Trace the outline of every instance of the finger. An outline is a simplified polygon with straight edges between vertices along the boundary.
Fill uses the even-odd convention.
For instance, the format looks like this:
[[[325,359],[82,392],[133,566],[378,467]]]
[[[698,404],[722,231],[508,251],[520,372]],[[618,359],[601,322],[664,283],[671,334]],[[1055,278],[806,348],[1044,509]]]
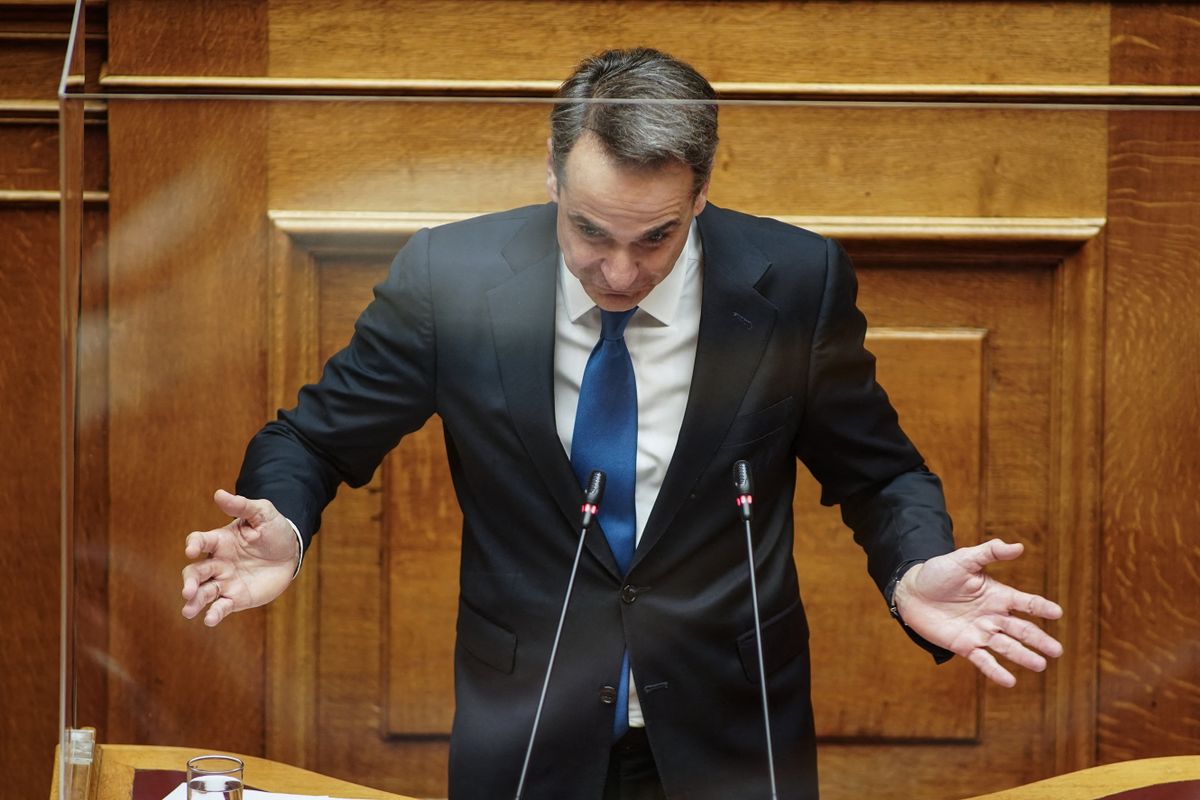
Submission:
[[[209,580],[200,584],[198,589],[194,591],[193,595],[184,606],[182,612],[185,618],[192,619],[205,607],[220,597],[222,591],[218,581]]]
[[[213,577],[219,567],[218,561],[211,559],[207,559],[186,565],[182,570],[183,586],[182,596],[186,599],[192,599],[201,584]]]
[[[998,663],[993,655],[983,648],[975,648],[966,655],[968,659],[984,676],[1003,687],[1010,688],[1016,684],[1016,679],[1012,674]]]
[[[1002,656],[1017,665],[1035,672],[1044,671],[1047,665],[1046,659],[1013,638],[1004,633],[997,633],[988,640],[988,648],[998,655]]]
[[[1061,618],[1063,613],[1061,606],[1040,596],[1020,591],[1015,589],[1010,604],[1010,610],[1045,619],[1054,620]]]
[[[193,532],[188,535],[185,541],[185,555],[192,560],[207,554],[215,553],[218,549],[220,538],[220,530]]]
[[[214,627],[219,624],[222,620],[234,611],[234,601],[228,597],[220,597],[213,602],[204,618],[204,624],[209,627]]]
[[[1035,649],[1048,656],[1057,658],[1063,654],[1063,646],[1058,641],[1034,624],[1026,620],[1014,617],[1010,617],[1005,619],[1002,625],[1004,632],[1018,641]]]
[[[230,516],[245,520],[252,526],[258,526],[264,521],[264,517],[269,510],[273,510],[273,506],[269,501],[252,499],[239,495],[232,494],[220,488],[214,495],[214,500],[220,510]]]
[[[975,546],[962,548],[958,551],[961,557],[965,558],[973,568],[973,571],[978,571],[989,565],[998,561],[1006,561],[1018,558],[1023,551],[1024,545],[1020,543],[1007,543],[999,539],[993,539]]]

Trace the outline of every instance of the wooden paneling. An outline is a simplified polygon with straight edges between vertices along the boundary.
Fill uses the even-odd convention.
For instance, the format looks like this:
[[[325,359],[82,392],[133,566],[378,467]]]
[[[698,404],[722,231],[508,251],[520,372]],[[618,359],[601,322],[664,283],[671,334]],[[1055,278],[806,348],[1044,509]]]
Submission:
[[[819,485],[806,474],[797,489],[796,513],[797,539],[795,555],[808,607],[812,637],[814,711],[819,736],[844,740],[865,739],[975,741],[980,737],[981,693],[975,669],[961,659],[934,670],[926,653],[913,648],[892,619],[879,614],[881,598],[865,575],[863,554],[851,541],[836,511],[818,508]],[[974,544],[978,538],[984,505],[982,477],[986,420],[984,386],[988,381],[985,330],[947,328],[907,329],[873,329],[866,343],[879,360],[879,377],[912,437],[934,471],[943,477],[958,544]]]
[[[932,328],[965,327],[987,330],[986,428],[981,456],[983,509],[976,529],[955,528],[962,545],[993,536],[1027,544],[1027,558],[992,571],[999,579],[1036,590],[1047,580],[1044,551],[1048,528],[1046,509],[1050,476],[1049,451],[1054,271],[1005,267],[876,269],[860,263],[861,305],[873,324],[884,327],[910,325],[916,320]],[[977,742],[968,746],[922,742],[871,744],[853,739],[823,745],[820,753],[823,798],[902,797],[954,798],[1019,783],[1049,773],[1053,756],[1041,712],[1048,695],[1045,677],[1024,673],[1012,691],[983,686]],[[797,516],[797,528],[816,540],[815,550],[831,552],[843,578],[834,582],[823,562],[811,564],[798,555],[797,563],[812,618],[814,643],[835,635],[841,623],[826,610],[830,594],[878,597],[862,568],[862,556],[841,527],[835,510],[816,507],[817,488],[807,482],[808,511]],[[889,620],[877,614],[860,621],[862,647],[886,674],[894,661],[899,672],[918,676],[963,664],[935,668],[927,656],[915,650]],[[843,702],[883,704],[895,714],[915,716],[914,729],[928,725],[941,708],[898,686],[882,693],[852,692]],[[964,488],[951,465],[940,465],[936,449],[927,455],[946,483],[948,498],[952,503]],[[919,407],[901,411],[903,424],[917,432],[937,425]],[[814,690],[831,664],[814,666]],[[1005,298],[1003,303],[980,303],[980,296]],[[881,364],[882,378],[901,366]],[[881,782],[876,772],[882,764],[890,778]],[[900,774],[906,786],[895,785]]]
[[[1194,366],[1200,346],[1200,289],[1194,258],[1200,247],[1200,112],[1171,114],[1112,114],[1110,137],[1108,266],[1105,380],[1103,547],[1101,569],[1099,760],[1195,752],[1200,749],[1200,551],[1196,543],[1200,478],[1200,374]],[[1115,5],[1113,82],[1200,81],[1200,63],[1196,59],[1200,4]]]
[[[0,295],[7,299],[0,307],[0,340],[5,343],[0,360],[0,397],[4,397],[4,412],[0,419],[0,451],[7,455],[0,463],[0,500],[7,511],[0,525],[0,567],[7,579],[0,583],[0,603],[8,612],[2,629],[7,643],[0,658],[5,712],[0,715],[0,753],[6,762],[29,765],[11,776],[17,784],[7,791],[24,796],[44,796],[58,730],[58,606],[60,541],[58,493],[60,474],[59,412],[61,351],[59,345],[57,264],[58,224],[54,208],[0,208]]]
[[[59,138],[56,108],[36,109],[36,116],[28,106],[14,104],[7,107],[0,101],[0,187],[6,191],[57,191],[59,185],[58,162]],[[84,186],[88,191],[104,191],[107,187],[107,130],[103,124],[98,122],[85,125],[86,152]],[[4,119],[5,111],[22,113],[20,119]]]
[[[1107,77],[1107,13],[1103,5],[939,2],[871,4],[758,2],[738,3],[681,0],[566,2],[512,0],[466,3],[453,0],[398,6],[386,13],[372,0],[340,0],[319,4],[293,0],[271,0],[271,75],[373,78],[497,78],[561,80],[582,56],[605,48],[651,44],[688,59],[712,81],[999,83],[1104,83]]]
[[[73,3],[29,3],[6,0],[0,3],[0,98],[27,100],[55,98],[62,70],[73,13]],[[87,14],[87,36],[85,41],[86,87],[95,90],[105,51],[105,8],[89,4]]]
[[[263,75],[267,65],[267,4],[262,0],[157,0],[152,4],[131,0],[108,0],[109,42],[108,71],[118,73],[204,75]]]
[[[1101,216],[1104,211],[1105,174],[1101,157],[1106,143],[1105,117],[1100,113],[1038,111],[1020,115],[1011,111],[772,108],[731,107],[721,110],[721,137],[710,197],[715,203],[753,213],[812,215],[868,214],[914,216]],[[274,206],[311,209],[419,209],[423,210],[496,209],[544,201],[545,137],[549,134],[545,106],[480,103],[281,103],[271,107],[271,201]]]
[[[407,437],[388,459],[383,478],[387,561],[385,582],[387,601],[381,652],[387,676],[382,704],[386,711],[384,731],[389,735],[449,735],[454,713],[454,635],[458,603],[458,569],[461,541],[462,515],[452,491],[440,419],[434,417],[417,436]]]
[[[326,514],[321,536],[320,659],[318,706],[322,726],[312,735],[319,740],[319,769],[336,775],[372,775],[371,783],[384,789],[422,796],[444,796],[449,752],[445,736],[391,740],[389,728],[398,712],[400,724],[426,726],[445,711],[443,697],[413,697],[416,712],[396,709],[399,703],[388,701],[388,690],[418,695],[427,687],[405,675],[405,684],[394,686],[395,670],[387,661],[407,625],[418,628],[427,642],[431,631],[443,642],[452,630],[456,603],[449,610],[436,608],[448,587],[456,600],[457,560],[448,563],[444,557],[426,563],[425,585],[438,579],[447,584],[434,597],[388,592],[399,584],[387,571],[406,555],[405,549],[391,555],[389,546],[399,538],[384,523],[399,524],[399,532],[414,532],[413,517],[406,505],[415,487],[404,485],[407,474],[431,487],[440,483],[435,500],[422,494],[421,508],[440,508],[439,518],[448,518],[449,484],[437,481],[445,471],[445,455],[435,426],[428,425],[387,458],[384,469],[361,491],[342,490]],[[319,267],[320,363],[347,343],[354,320],[370,298],[370,287],[386,274],[387,259],[370,261],[343,256],[323,262]],[[433,663],[426,665],[410,654],[408,663],[439,686],[446,686],[447,674],[436,675],[438,650],[428,651],[416,636],[409,646],[423,649]],[[457,545],[455,529],[427,532]],[[450,628],[432,628],[449,614]],[[415,453],[420,459],[415,465],[401,458]],[[398,490],[394,497],[384,496],[385,488]],[[421,549],[421,542],[408,542],[410,548]]]
[[[3,408],[0,418],[0,494],[6,513],[0,527],[0,567],[6,576],[0,595],[7,617],[1,626],[6,645],[0,655],[0,762],[24,766],[9,773],[3,793],[17,797],[44,797],[47,793],[55,744],[59,737],[59,704],[62,430],[61,426],[63,349],[60,338],[58,113],[54,98],[64,54],[71,7],[0,2],[0,343],[0,396]],[[102,278],[104,263],[101,245],[106,221],[102,204],[89,203],[79,220],[77,238],[88,255],[89,277]],[[106,614],[88,614],[83,660],[105,651]],[[102,159],[86,174],[86,189],[103,190],[106,167]],[[95,37],[88,44],[89,73],[95,77],[103,49],[103,38]],[[103,713],[103,706],[94,704],[96,685],[81,677],[91,691],[78,707],[82,714]],[[102,124],[88,125],[89,143],[101,150],[105,148]],[[82,300],[89,310],[103,305],[103,296],[91,292]],[[104,456],[93,438],[84,447],[86,457]],[[86,394],[89,404],[103,399],[91,386]],[[88,121],[101,122],[93,109]]]
[[[231,488],[236,469],[230,463],[262,421],[265,403],[267,223],[265,219],[264,108],[246,103],[207,108],[200,123],[197,108],[141,103],[113,103],[110,108],[112,187],[110,246],[111,508],[109,610],[114,621],[109,654],[121,673],[109,685],[109,741],[194,744],[257,753],[263,748],[264,666],[264,617],[260,614],[241,614],[214,630],[180,616],[179,574],[187,532],[224,524],[210,498],[214,488]]]

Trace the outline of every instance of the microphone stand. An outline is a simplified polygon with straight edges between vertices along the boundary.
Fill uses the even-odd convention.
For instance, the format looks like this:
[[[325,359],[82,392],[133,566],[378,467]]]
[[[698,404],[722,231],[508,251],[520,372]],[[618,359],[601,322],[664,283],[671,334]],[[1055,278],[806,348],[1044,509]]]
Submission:
[[[523,763],[514,800],[521,800],[534,744],[561,635],[570,598],[587,532],[596,516],[603,494],[605,482],[605,473],[599,470],[591,472],[581,511],[581,529],[555,635],[550,653],[532,728]]]
[[[751,524],[752,510],[752,484],[749,464],[742,459],[734,464],[734,482],[738,495],[737,500],[744,526],[748,556],[749,573],[755,631],[755,641],[760,682],[761,699],[766,742],[771,794],[771,800],[777,800],[777,791],[770,724],[764,659],[762,647],[762,631],[759,613]]]

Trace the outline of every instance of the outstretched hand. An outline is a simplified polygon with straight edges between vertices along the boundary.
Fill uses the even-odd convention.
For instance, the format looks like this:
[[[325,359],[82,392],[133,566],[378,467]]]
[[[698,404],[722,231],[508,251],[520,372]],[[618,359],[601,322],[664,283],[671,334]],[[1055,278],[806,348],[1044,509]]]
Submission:
[[[190,533],[186,540],[185,554],[192,562],[183,569],[183,616],[191,620],[207,606],[204,623],[210,627],[215,626],[231,613],[266,604],[280,595],[291,582],[299,561],[299,547],[295,532],[270,501],[249,499],[218,489],[213,498],[221,511],[236,518],[224,527],[208,531]]]
[[[1007,688],[1015,685],[1016,679],[994,656],[999,655],[1022,667],[1039,672],[1047,668],[1046,656],[1057,657],[1063,653],[1062,645],[1032,622],[1013,614],[1017,612],[1033,617],[1052,620],[1063,616],[1059,605],[1040,596],[1019,591],[988,576],[984,569],[991,563],[1016,559],[1023,551],[1023,546],[994,539],[976,546],[964,547],[910,568],[895,588],[894,603],[905,624],[928,641],[966,658],[991,680]]]

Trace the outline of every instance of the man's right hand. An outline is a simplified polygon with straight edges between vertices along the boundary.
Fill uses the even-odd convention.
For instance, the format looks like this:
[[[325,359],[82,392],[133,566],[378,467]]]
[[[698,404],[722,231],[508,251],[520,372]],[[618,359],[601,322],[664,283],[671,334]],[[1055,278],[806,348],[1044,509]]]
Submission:
[[[223,528],[188,534],[185,553],[192,562],[183,569],[183,616],[191,620],[207,607],[203,622],[210,627],[215,626],[231,613],[263,605],[278,597],[290,584],[299,562],[299,544],[293,528],[268,499],[247,499],[219,489],[213,497],[218,508],[235,519]]]

